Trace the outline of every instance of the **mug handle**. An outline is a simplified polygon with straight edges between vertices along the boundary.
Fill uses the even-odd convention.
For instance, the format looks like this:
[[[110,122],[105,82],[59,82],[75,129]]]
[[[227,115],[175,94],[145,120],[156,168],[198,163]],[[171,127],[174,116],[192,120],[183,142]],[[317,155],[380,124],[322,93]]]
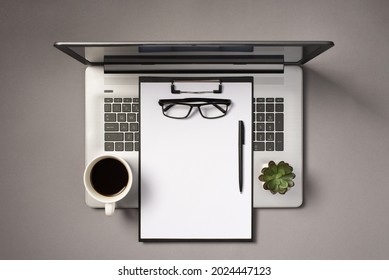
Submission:
[[[115,202],[111,203],[106,203],[105,206],[105,214],[108,216],[112,216],[115,210]]]

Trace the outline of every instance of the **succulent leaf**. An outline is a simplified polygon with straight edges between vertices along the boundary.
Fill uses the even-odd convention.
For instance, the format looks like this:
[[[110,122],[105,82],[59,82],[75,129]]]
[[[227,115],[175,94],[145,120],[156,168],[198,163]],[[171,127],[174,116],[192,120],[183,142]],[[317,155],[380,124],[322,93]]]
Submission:
[[[295,174],[293,173],[288,173],[290,174],[283,175],[282,178],[283,179],[287,181],[291,180],[295,178]]]
[[[280,190],[279,193],[281,194],[285,194],[287,191],[287,189],[282,189],[284,190]]]
[[[263,178],[265,182],[266,181],[269,181],[273,179],[273,176],[266,175],[265,174]]]
[[[286,173],[285,169],[281,167],[281,169],[279,166],[278,171],[278,175],[281,177],[283,177]]]
[[[264,175],[269,176],[273,176],[274,172],[269,168],[267,168],[263,173]]]
[[[277,173],[277,166],[273,161],[273,163],[271,166],[269,162],[269,169],[270,169],[272,173]]]
[[[279,185],[283,188],[281,189],[286,189],[288,186],[288,181],[284,180],[279,180]]]

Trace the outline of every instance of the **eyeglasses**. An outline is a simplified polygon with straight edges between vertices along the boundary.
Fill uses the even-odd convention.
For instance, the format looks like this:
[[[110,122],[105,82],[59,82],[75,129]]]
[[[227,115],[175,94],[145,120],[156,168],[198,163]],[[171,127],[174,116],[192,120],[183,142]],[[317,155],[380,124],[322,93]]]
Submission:
[[[158,103],[162,108],[162,111],[165,116],[170,118],[181,119],[187,118],[190,114],[193,108],[193,107],[197,107],[202,117],[209,119],[213,119],[222,117],[226,115],[228,110],[229,105],[231,104],[231,100],[227,99],[201,98],[186,98],[182,99],[160,99]]]

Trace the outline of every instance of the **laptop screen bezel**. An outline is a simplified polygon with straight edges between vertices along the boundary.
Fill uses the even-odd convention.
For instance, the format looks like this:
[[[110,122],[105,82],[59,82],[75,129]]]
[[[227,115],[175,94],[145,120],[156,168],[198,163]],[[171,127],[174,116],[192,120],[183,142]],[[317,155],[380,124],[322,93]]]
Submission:
[[[283,65],[302,65],[334,46],[333,41],[223,41],[195,41],[191,42],[55,42],[53,46],[85,65],[92,66],[101,66],[105,65],[104,61],[90,61],[85,56],[85,49],[89,47],[102,48],[108,47],[112,48],[119,47],[126,47],[153,48],[159,48],[163,50],[165,46],[180,48],[195,46],[204,48],[212,46],[222,48],[224,47],[234,49],[234,48],[244,47],[248,49],[251,47],[267,47],[265,48],[274,47],[286,48],[291,47],[301,47],[302,53],[301,59],[297,61],[283,61]],[[254,55],[252,61],[248,55],[245,62],[250,63],[261,64],[260,59],[254,60]],[[74,50],[77,48],[84,50],[84,56]],[[226,57],[226,64],[232,56],[227,54],[223,57]],[[194,55],[190,63],[196,63],[196,55]],[[214,51],[213,53],[224,54],[223,52]],[[278,58],[274,63],[280,63]],[[117,64],[121,64],[126,63],[118,61]],[[242,55],[238,55],[235,57],[243,57]],[[200,59],[200,52],[198,56]]]

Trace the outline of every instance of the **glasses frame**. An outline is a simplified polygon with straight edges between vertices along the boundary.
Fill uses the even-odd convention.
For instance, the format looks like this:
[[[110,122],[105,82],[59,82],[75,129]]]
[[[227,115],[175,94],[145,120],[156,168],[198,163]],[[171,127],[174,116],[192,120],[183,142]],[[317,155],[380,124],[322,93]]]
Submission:
[[[192,111],[193,107],[197,108],[203,118],[208,119],[215,119],[223,117],[227,114],[228,109],[231,104],[231,99],[205,98],[184,98],[182,99],[159,99],[158,104],[162,107],[162,111],[164,116],[175,119],[184,119],[188,117]],[[186,116],[180,117],[176,117],[170,116],[165,113],[175,105],[184,105],[190,107]],[[215,117],[209,117],[205,116],[201,110],[201,106],[205,105],[213,105],[223,113],[223,115]],[[191,102],[202,102],[202,104],[187,104]],[[221,107],[217,105],[227,105],[225,110]],[[164,109],[164,105],[172,105],[165,108]]]

